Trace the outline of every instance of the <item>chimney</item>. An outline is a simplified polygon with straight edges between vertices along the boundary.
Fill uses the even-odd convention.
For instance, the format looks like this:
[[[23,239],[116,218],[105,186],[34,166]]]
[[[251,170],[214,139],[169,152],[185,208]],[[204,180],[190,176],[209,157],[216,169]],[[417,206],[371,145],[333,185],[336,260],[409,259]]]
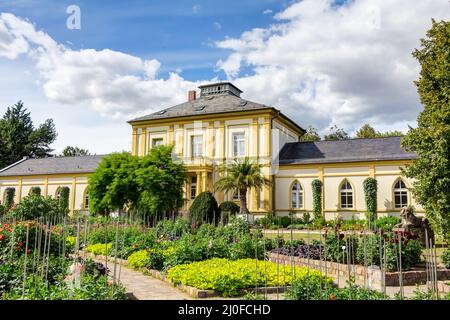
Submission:
[[[190,102],[195,100],[196,98],[196,91],[194,90],[192,90],[188,92],[188,101]]]

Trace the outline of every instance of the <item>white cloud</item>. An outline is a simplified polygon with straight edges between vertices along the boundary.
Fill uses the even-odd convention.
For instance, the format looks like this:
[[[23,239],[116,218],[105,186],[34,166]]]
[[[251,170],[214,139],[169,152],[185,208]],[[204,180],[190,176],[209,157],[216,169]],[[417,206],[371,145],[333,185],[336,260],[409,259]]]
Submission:
[[[271,14],[274,12],[270,9],[267,9],[263,11],[263,13],[264,15]]]
[[[276,23],[265,29],[255,29],[245,32],[238,38],[231,38],[217,42],[217,47],[233,50],[227,59],[218,61],[218,66],[243,89],[247,97],[279,107],[305,127],[312,124],[322,130],[332,124],[343,126],[350,132],[364,122],[370,122],[376,127],[392,124],[397,129],[406,129],[406,123],[414,123],[420,107],[413,81],[418,77],[419,66],[411,55],[413,49],[419,47],[419,40],[431,25],[431,18],[444,19],[450,16],[450,7],[446,0],[425,0],[418,2],[403,0],[377,1],[373,0],[358,0],[339,7],[333,6],[331,0],[305,0],[293,4],[283,11],[275,15]],[[250,71],[250,76],[241,76]]]
[[[413,3],[406,0],[377,1],[373,0],[358,0],[339,7],[331,6],[331,0],[305,0],[293,4],[275,15],[276,22],[268,27],[248,30],[238,38],[227,38],[217,43],[217,47],[233,51],[217,64],[244,92],[244,97],[259,102],[274,105],[305,127],[312,124],[322,131],[334,123],[351,132],[363,122],[370,122],[377,128],[406,129],[406,124],[414,122],[420,107],[413,80],[417,79],[419,67],[410,54],[431,24],[431,18],[440,19],[450,16],[450,9],[446,0],[425,0]],[[53,40],[48,34],[37,30],[33,23],[3,12],[0,16],[0,59],[17,59],[26,55],[34,62],[46,97],[57,105],[90,106],[100,114],[124,120],[158,110],[186,100],[186,93],[205,81],[193,82],[187,81],[180,76],[178,71],[165,78],[159,77],[160,63],[156,60],[147,60],[118,51],[88,49],[74,50]],[[197,5],[192,8],[194,14],[201,8]]]
[[[222,25],[218,22],[214,22],[213,24],[214,26],[217,30],[221,30],[222,29]]]
[[[200,5],[197,4],[192,7],[192,11],[195,15],[196,14],[200,11]]]
[[[160,63],[156,60],[146,60],[120,52],[105,49],[100,51],[92,49],[73,50],[65,46],[58,44],[49,36],[41,31],[37,31],[32,24],[11,14],[1,13],[0,18],[0,55],[14,60],[21,54],[27,53],[30,57],[36,61],[36,66],[43,80],[43,88],[47,97],[53,101],[60,103],[92,106],[99,113],[117,118],[130,117],[156,111],[160,109],[186,100],[186,92],[190,89],[195,88],[197,84],[185,80],[176,73],[171,73],[167,79],[157,78]]]

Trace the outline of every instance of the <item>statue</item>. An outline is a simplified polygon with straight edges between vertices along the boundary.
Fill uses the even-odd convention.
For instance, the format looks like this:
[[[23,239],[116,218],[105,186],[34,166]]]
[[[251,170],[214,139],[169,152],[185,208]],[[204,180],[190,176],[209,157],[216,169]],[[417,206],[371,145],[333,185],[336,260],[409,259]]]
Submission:
[[[404,233],[408,235],[412,238],[417,239],[421,242],[423,246],[426,246],[426,237],[434,242],[434,233],[431,228],[428,219],[416,217],[413,212],[413,208],[409,207],[403,207],[400,213],[401,223],[395,226],[397,228],[393,231],[399,231]]]

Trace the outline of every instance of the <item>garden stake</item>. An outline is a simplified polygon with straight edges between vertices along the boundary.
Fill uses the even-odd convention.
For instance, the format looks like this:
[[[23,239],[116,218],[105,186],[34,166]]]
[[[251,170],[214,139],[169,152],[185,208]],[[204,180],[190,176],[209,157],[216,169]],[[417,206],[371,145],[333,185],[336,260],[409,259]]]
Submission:
[[[430,285],[429,280],[430,282],[429,275],[429,242],[427,228],[425,228],[425,262],[427,281],[426,279],[427,288],[428,292],[430,289]]]
[[[280,265],[279,256],[279,240],[278,242],[279,236],[279,224],[278,222],[277,229],[277,242],[276,240],[277,248],[277,290],[276,288],[277,294],[277,300],[279,300],[279,285],[280,287],[279,278],[279,269]]]
[[[29,226],[27,223],[26,238],[25,254],[24,263],[24,270],[23,275],[24,273],[23,279],[22,298],[22,300],[25,295],[25,287],[27,276],[27,259],[28,249],[29,231]]]
[[[48,275],[49,259],[51,243],[51,239],[52,235],[51,232],[52,224],[50,223],[49,235],[48,246],[47,258],[46,265],[45,280],[48,286],[47,279]]]
[[[35,237],[35,241],[33,249],[33,257],[32,270],[33,275],[35,271],[36,256],[38,235],[38,231],[37,229],[38,227],[37,218],[35,218]]]
[[[47,239],[48,238],[47,231],[47,222],[48,224],[47,220],[43,231],[45,235],[43,250],[43,254],[42,259],[41,269],[40,272],[42,278],[44,274],[44,269],[46,257]]]
[[[116,225],[116,231],[115,248],[114,266],[113,281],[113,289],[116,282],[116,276],[117,264],[117,260],[118,250],[117,252],[118,247],[119,229],[119,223],[117,220]]]
[[[436,248],[436,244],[434,244],[433,247],[433,257],[434,273],[435,287],[436,299],[439,300],[438,280],[437,273],[437,257]]]
[[[363,237],[364,255],[364,287],[368,288],[367,281],[367,258],[366,241],[366,230],[364,227],[363,233]]]
[[[258,252],[257,240],[256,241],[255,250],[255,295],[259,294],[258,293],[258,285],[257,281],[258,277],[257,278],[258,272],[258,257],[257,250]],[[256,238],[257,239],[257,234],[255,234],[255,240]]]
[[[10,261],[12,261],[13,251],[14,242],[15,238],[15,217],[13,220],[13,224],[11,236],[11,240],[10,253]]]

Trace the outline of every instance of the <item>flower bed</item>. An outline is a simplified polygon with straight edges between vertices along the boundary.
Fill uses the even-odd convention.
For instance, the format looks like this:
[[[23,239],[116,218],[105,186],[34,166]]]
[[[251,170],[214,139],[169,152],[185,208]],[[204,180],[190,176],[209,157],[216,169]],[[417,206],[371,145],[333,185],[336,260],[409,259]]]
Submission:
[[[242,290],[251,288],[257,286],[280,287],[292,284],[293,277],[298,278],[307,277],[316,281],[320,281],[332,283],[332,279],[323,277],[320,272],[299,267],[282,267],[272,262],[259,261],[252,259],[241,259],[233,261],[226,259],[219,259],[217,258],[204,261],[180,265],[174,267],[169,270],[167,277],[169,281],[205,290],[213,290],[218,291],[223,297],[232,296],[236,296],[240,294]]]

